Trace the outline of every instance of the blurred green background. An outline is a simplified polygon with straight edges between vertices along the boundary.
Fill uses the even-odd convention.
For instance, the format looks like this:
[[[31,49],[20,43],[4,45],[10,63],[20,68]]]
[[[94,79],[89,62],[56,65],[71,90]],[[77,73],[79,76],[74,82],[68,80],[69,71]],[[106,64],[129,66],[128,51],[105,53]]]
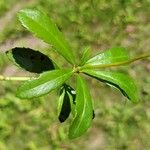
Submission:
[[[128,67],[121,67],[116,70],[130,74],[136,81],[140,91],[140,102],[135,105],[122,96],[118,90],[111,88],[106,85],[95,80],[88,80],[88,82],[94,102],[96,118],[93,120],[93,124],[86,134],[79,138],[74,140],[68,140],[67,135],[68,127],[71,119],[61,125],[57,118],[57,111],[58,92],[53,92],[46,96],[41,98],[29,100],[21,100],[15,97],[16,88],[22,83],[0,81],[0,150],[81,150],[79,149],[88,150],[150,150],[150,62],[148,58],[147,60],[136,62]],[[40,50],[45,53],[49,53],[50,56],[56,59],[59,64],[65,66],[66,62],[51,51],[52,48],[40,40],[34,37],[26,30],[22,27],[17,18],[17,12],[24,7],[44,9],[53,19],[60,29],[65,35],[66,39],[71,43],[73,52],[81,56],[83,48],[89,45],[92,49],[93,55],[101,51],[112,47],[119,46],[126,47],[132,56],[149,51],[150,36],[149,35],[150,29],[149,16],[150,0],[60,0],[0,0],[0,74],[11,76],[25,76],[32,75],[25,72],[10,64],[5,55],[4,51],[16,46],[28,47]],[[72,86],[75,86],[74,82]]]

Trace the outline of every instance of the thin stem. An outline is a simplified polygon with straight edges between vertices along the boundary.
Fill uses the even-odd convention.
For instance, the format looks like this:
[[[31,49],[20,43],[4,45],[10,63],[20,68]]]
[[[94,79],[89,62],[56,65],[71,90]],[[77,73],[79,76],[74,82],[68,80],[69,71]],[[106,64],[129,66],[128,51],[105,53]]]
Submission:
[[[115,63],[108,64],[92,65],[79,66],[77,67],[74,66],[74,73],[79,73],[81,70],[81,73],[83,69],[90,69],[88,68],[96,69],[103,68],[114,67],[124,65],[129,64],[138,60],[143,59],[149,57],[150,57],[150,53],[145,54],[141,55],[129,60]],[[26,81],[31,79],[33,77],[8,77],[0,75],[0,80],[5,81]]]
[[[7,77],[0,75],[0,80],[5,81],[25,81],[31,79],[31,77]]]
[[[107,64],[93,65],[86,65],[80,68],[82,69],[80,70],[92,68],[93,69],[106,68],[110,67],[114,67],[118,66],[125,65],[135,62],[135,61],[149,57],[150,57],[150,53],[145,54],[141,55],[129,60],[115,63]]]

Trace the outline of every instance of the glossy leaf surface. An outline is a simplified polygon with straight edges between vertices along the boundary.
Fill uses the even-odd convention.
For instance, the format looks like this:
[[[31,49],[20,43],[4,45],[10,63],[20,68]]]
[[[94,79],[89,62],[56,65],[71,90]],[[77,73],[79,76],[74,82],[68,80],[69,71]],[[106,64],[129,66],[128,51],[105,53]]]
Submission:
[[[19,88],[17,92],[17,96],[21,98],[32,98],[41,96],[46,94],[59,87],[73,74],[72,70],[68,69],[69,70],[57,70],[45,72],[43,73],[36,79],[31,80],[26,82]]]
[[[114,63],[125,61],[129,59],[129,56],[126,50],[127,49],[121,48],[114,48],[107,50],[95,56],[87,61],[86,64],[93,65],[109,64]]]
[[[41,73],[45,71],[52,70],[54,69],[54,66],[52,60],[47,56],[38,51],[36,51],[32,49],[28,48],[24,48],[16,47],[17,48],[13,48],[13,49],[6,52],[9,58],[13,63],[22,68],[30,72],[37,73]]]
[[[93,111],[92,100],[90,94],[90,92],[87,86],[85,81],[79,76],[77,78],[77,86],[76,103],[76,115],[69,129],[69,138],[71,139],[76,138],[80,136],[87,131],[87,130],[91,125],[92,120],[93,116]]]
[[[90,59],[91,55],[91,48],[87,47],[89,48],[85,48],[82,55],[81,60],[80,66],[81,65],[83,65]]]
[[[47,43],[53,45],[56,51],[63,56],[66,60],[72,64],[74,64],[75,60],[75,59],[72,52],[70,47],[68,43],[64,38],[62,34],[58,29],[57,27],[49,17],[44,13],[38,10],[34,9],[23,9],[18,13],[19,19],[24,27],[26,27],[30,32],[34,33],[34,35],[40,38]]]
[[[138,102],[138,91],[133,79],[131,78],[127,75],[120,73],[111,72],[105,71],[87,70],[83,70],[84,73],[99,80],[99,81],[107,83],[111,85],[112,85],[120,90],[124,96],[125,96],[130,100],[133,102]]]

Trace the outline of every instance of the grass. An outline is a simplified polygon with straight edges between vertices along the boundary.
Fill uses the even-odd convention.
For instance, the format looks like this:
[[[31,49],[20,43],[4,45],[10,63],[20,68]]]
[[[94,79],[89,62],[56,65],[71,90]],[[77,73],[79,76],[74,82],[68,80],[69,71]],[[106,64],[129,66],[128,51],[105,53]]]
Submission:
[[[0,82],[0,150],[53,150],[75,150],[79,149],[94,150],[142,150],[140,149],[148,150],[150,146],[150,126],[150,114],[149,110],[150,102],[150,93],[149,60],[135,63],[129,67],[122,67],[118,69],[122,72],[126,71],[136,80],[141,92],[139,99],[142,101],[136,105],[129,102],[116,90],[110,88],[106,85],[93,80],[89,82],[89,86],[91,86],[91,93],[94,98],[96,117],[91,128],[88,133],[78,139],[70,142],[67,138],[67,129],[69,120],[64,124],[59,124],[57,117],[56,106],[58,98],[58,94],[54,92],[48,96],[37,99],[29,100],[21,100],[15,97],[16,86],[20,86],[18,82]],[[149,51],[149,35],[149,25],[148,20],[149,16],[148,11],[148,0],[123,0],[119,1],[95,0],[81,0],[77,1],[61,0],[40,0],[23,3],[23,1],[11,0],[10,2],[2,1],[0,3],[0,20],[16,6],[19,4],[21,8],[28,7],[37,7],[46,11],[54,20],[66,37],[72,44],[72,50],[79,55],[85,46],[91,46],[94,55],[100,51],[115,46],[123,46],[127,48],[132,55],[135,55]],[[27,38],[31,35],[20,24],[16,17],[16,12],[9,21],[7,22],[0,34],[0,48],[3,52],[2,46],[4,49],[7,42],[15,42],[23,38]],[[12,72],[11,66],[3,54],[0,54],[0,60],[1,74],[14,75],[21,75],[25,72],[20,72],[17,68]],[[18,43],[22,46],[26,45],[31,48],[30,44]],[[61,65],[64,60],[60,59],[59,65]],[[47,47],[47,53],[52,47]],[[39,45],[35,46],[38,50]],[[42,48],[45,52],[45,47]],[[55,54],[52,55],[57,58]]]

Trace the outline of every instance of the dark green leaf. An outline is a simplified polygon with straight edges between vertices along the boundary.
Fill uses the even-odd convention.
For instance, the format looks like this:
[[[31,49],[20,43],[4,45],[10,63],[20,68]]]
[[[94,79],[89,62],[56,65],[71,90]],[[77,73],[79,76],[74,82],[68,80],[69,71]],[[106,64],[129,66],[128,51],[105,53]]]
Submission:
[[[63,89],[64,87],[66,92],[67,92],[72,96],[73,104],[75,104],[76,95],[76,91],[69,85],[68,84],[64,84],[63,87]]]
[[[73,74],[73,71],[69,69],[67,70],[57,70],[45,72],[43,73],[36,79],[31,80],[26,82],[19,88],[17,92],[17,96],[21,98],[32,98],[41,96],[46,94],[60,86]]]
[[[113,49],[106,50],[106,51],[95,56],[87,61],[86,64],[91,65],[95,65],[108,64],[120,62],[125,61],[129,59],[129,56],[126,50],[127,49],[121,48],[111,48]]]
[[[89,70],[86,69],[82,71],[84,72],[84,73],[99,80],[99,81],[108,83],[108,84],[112,85],[120,90],[123,94],[125,96],[130,100],[133,102],[138,102],[138,91],[133,79],[131,78],[127,75],[121,73],[117,73],[105,71]]]
[[[87,47],[89,48],[85,48],[82,55],[81,60],[80,66],[81,64],[81,66],[84,65],[91,56],[91,48]]]
[[[23,48],[15,47],[17,48],[13,48],[13,49],[6,52],[11,61],[18,66],[30,72],[37,73],[41,73],[45,71],[52,70],[54,69],[54,66],[52,60],[50,58],[38,51],[33,50],[29,48]]]
[[[69,117],[71,110],[71,106],[70,99],[69,95],[64,87],[63,86],[62,92],[59,99],[58,108],[59,121],[62,122],[63,122]]]
[[[75,103],[76,96],[76,92],[70,85],[64,84],[65,86],[65,88],[67,92],[70,99],[71,105],[71,111],[74,118],[76,112],[75,107],[76,101]]]
[[[44,13],[38,10],[32,9],[23,9],[18,13],[19,19],[24,27],[25,27],[30,31],[35,34],[35,35],[43,40],[47,43],[53,45],[56,51],[63,56],[66,60],[72,64],[76,63],[75,62],[75,57],[74,57],[70,47],[68,43],[64,38],[62,34],[58,29],[57,27],[49,17]]]
[[[71,107],[73,116],[75,116],[75,111],[76,97],[76,92],[70,85],[64,84],[60,92],[62,95],[64,87],[66,91],[67,92],[69,97],[70,97],[71,105],[72,103]],[[95,113],[93,109],[93,118],[92,119],[96,118],[95,117]]]
[[[58,107],[59,121],[62,122],[63,122],[68,118],[71,111],[71,105],[75,100],[75,98],[74,89],[70,86],[66,84],[63,84],[62,88],[61,86],[60,96],[59,100]]]
[[[69,129],[69,138],[71,139],[76,138],[80,136],[87,131],[87,130],[91,125],[93,114],[93,109],[92,102],[89,89],[88,88],[85,81],[79,76],[77,78],[77,87],[76,104],[76,115]]]
[[[75,116],[75,104],[76,92],[70,85],[66,84],[64,84],[61,88],[60,95],[62,95],[65,90],[65,94],[68,95],[65,97],[69,98],[70,102],[70,105],[73,116]],[[61,106],[61,102],[60,100],[59,106],[60,106]],[[60,109],[57,110],[60,112]],[[61,107],[58,107],[58,109],[59,108]]]

